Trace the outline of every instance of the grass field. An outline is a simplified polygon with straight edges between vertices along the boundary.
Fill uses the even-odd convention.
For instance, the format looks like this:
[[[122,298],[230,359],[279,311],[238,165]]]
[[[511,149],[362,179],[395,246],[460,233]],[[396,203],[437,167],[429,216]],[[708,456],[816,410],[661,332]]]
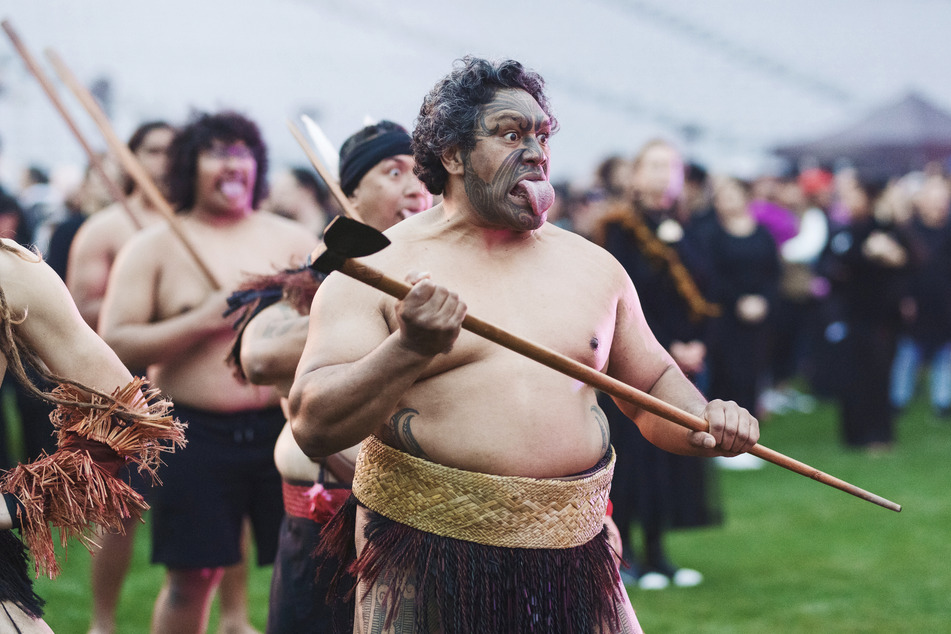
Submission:
[[[951,424],[935,421],[920,400],[898,422],[898,443],[893,453],[873,456],[840,448],[835,410],[825,403],[812,415],[790,414],[773,418],[763,426],[762,444],[903,505],[903,512],[897,514],[769,464],[754,472],[719,472],[727,519],[722,527],[669,534],[667,546],[675,562],[702,570],[706,581],[698,588],[631,592],[631,599],[647,634],[688,633],[724,634],[801,633],[951,633],[951,490]],[[58,580],[39,580],[39,592],[48,602],[47,621],[58,634],[85,633],[89,612],[89,554],[74,543]],[[140,527],[132,571],[124,589],[119,615],[120,633],[147,632],[153,602],[163,577],[162,569],[148,564],[148,529]],[[263,631],[267,608],[269,569],[253,569],[249,584],[252,623]]]

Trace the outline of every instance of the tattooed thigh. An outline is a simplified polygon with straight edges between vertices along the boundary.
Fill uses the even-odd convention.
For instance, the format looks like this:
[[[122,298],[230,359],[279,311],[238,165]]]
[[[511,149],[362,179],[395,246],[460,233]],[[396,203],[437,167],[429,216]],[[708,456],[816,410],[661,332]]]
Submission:
[[[416,579],[412,576],[404,578],[394,572],[384,572],[372,586],[368,588],[362,581],[359,590],[354,632],[358,634],[410,634],[415,632],[416,612],[418,608]]]

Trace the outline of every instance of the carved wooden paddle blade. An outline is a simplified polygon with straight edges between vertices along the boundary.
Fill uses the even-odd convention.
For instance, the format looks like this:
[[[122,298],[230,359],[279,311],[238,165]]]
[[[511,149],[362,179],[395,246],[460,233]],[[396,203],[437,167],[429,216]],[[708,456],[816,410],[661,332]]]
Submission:
[[[311,267],[323,273],[329,273],[340,268],[347,259],[366,256],[377,252],[388,246],[391,242],[381,232],[367,225],[343,216],[339,216],[328,224],[324,231],[323,242],[311,255]]]

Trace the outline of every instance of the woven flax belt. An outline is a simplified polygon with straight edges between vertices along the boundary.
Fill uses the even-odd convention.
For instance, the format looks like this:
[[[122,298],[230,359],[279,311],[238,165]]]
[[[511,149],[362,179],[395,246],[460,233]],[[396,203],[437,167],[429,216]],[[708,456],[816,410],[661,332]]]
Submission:
[[[587,543],[602,530],[615,460],[613,448],[607,465],[591,475],[573,480],[536,479],[523,477],[499,476],[459,470],[414,457],[386,445],[373,435],[364,440],[357,462],[353,493],[364,506],[392,520],[428,533],[497,547],[516,548],[571,548]]]

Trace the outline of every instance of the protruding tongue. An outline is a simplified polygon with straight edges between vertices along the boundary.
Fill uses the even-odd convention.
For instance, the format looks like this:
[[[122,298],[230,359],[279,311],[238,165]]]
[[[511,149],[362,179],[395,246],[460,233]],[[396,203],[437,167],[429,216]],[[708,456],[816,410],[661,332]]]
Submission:
[[[234,181],[227,181],[222,184],[220,188],[224,195],[230,198],[235,198],[244,194],[245,188],[242,183]]]
[[[523,193],[528,199],[536,215],[546,212],[550,208],[554,202],[555,196],[554,189],[548,181],[544,180],[533,181],[529,180],[523,180],[518,183],[514,189],[515,193]]]

